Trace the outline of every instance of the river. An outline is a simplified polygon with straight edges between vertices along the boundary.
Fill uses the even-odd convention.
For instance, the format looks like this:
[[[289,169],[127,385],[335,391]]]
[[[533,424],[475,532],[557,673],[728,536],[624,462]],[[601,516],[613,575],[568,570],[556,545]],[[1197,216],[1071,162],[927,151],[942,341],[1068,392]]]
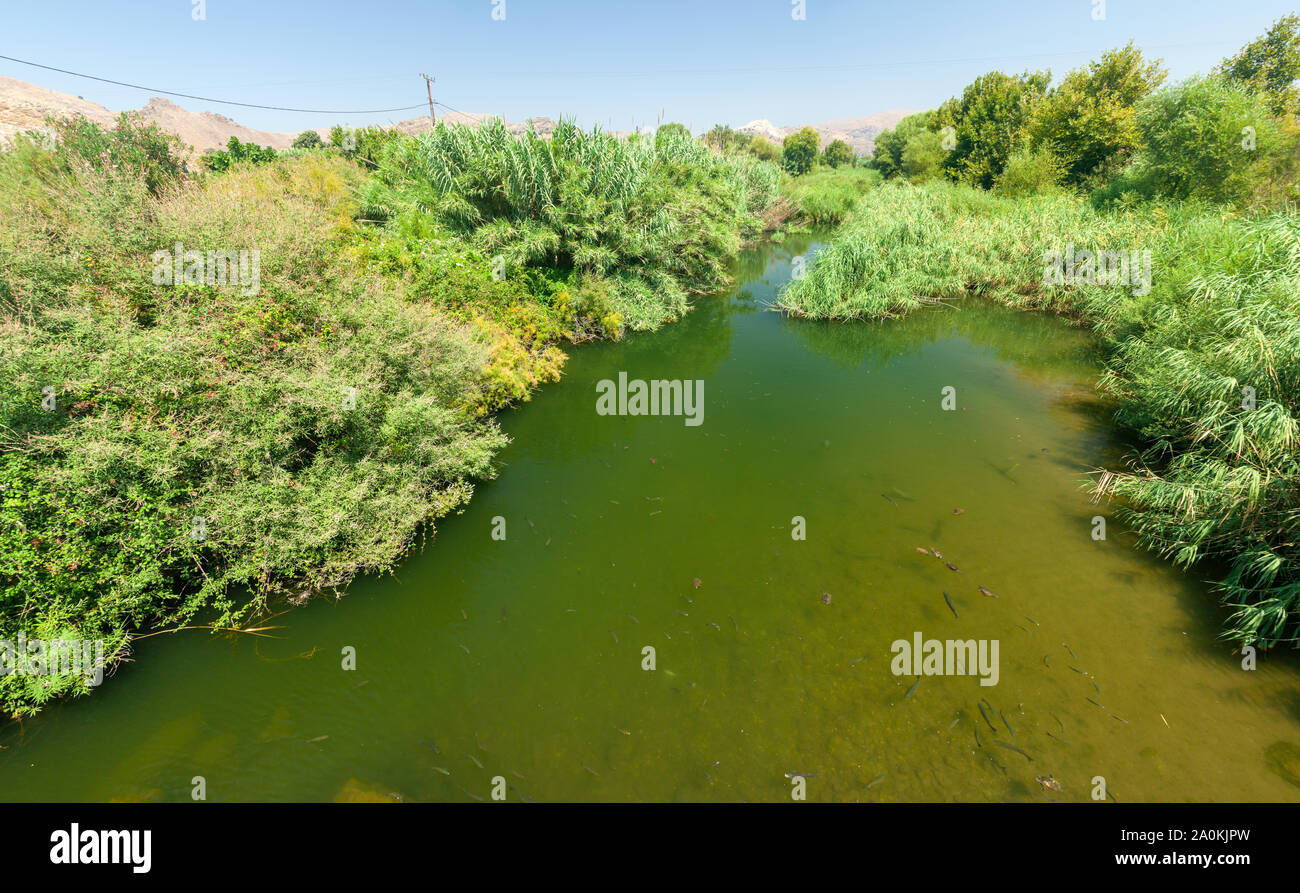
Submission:
[[[1108,506],[1089,502],[1085,475],[1125,451],[1093,389],[1100,368],[1087,334],[1056,319],[969,302],[884,323],[838,325],[788,319],[766,310],[798,257],[816,250],[805,237],[743,254],[733,292],[699,299],[686,319],[659,332],[574,349],[563,379],[501,418],[514,442],[500,455],[501,473],[392,577],[359,579],[341,601],[320,600],[272,619],[274,639],[187,632],[148,638],[96,693],[0,731],[0,800],[188,800],[199,783],[212,801],[490,800],[496,776],[511,801],[788,801],[801,788],[808,801],[1090,801],[1102,777],[1115,801],[1300,801],[1300,665],[1293,654],[1262,654],[1253,672],[1218,636],[1225,614],[1204,582],[1211,570],[1183,573],[1137,548]],[[702,425],[677,416],[603,416],[595,413],[597,381],[628,378],[704,381]],[[922,676],[893,674],[891,642],[927,639],[998,642],[998,684],[983,687],[975,675]],[[1062,791],[1045,791],[1035,777],[1052,776]],[[1107,519],[1105,539],[1094,538],[1096,515]],[[346,649],[355,649],[356,670],[343,670]]]

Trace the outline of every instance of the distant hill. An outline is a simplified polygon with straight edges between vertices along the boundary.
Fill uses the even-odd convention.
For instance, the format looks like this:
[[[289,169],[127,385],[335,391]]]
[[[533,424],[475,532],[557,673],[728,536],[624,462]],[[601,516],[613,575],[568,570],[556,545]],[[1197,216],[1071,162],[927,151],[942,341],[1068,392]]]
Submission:
[[[883,131],[893,129],[902,118],[915,112],[908,110],[890,110],[863,117],[836,119],[810,125],[819,135],[823,148],[835,139],[843,140],[859,155],[870,155],[874,150],[874,139]],[[740,132],[751,135],[760,135],[779,145],[785,136],[795,132],[805,125],[780,127],[765,119],[759,119],[736,129]]]
[[[197,153],[210,149],[224,148],[232,135],[240,140],[281,149],[291,147],[295,133],[261,131],[246,127],[223,115],[207,111],[191,112],[166,99],[155,97],[135,112],[147,123],[154,123],[177,136]],[[119,114],[91,101],[0,75],[0,142],[19,132],[42,128],[46,116],[63,117],[79,115],[102,125],[112,124]],[[859,155],[873,152],[875,135],[894,126],[911,111],[893,110],[864,117],[831,120],[814,125],[824,146],[834,139],[845,140]],[[766,120],[757,120],[737,129],[745,133],[760,134],[778,144],[799,127],[779,127]],[[557,124],[551,117],[533,117],[521,123],[506,122],[506,126],[518,136],[531,127],[541,136],[549,137]],[[439,122],[475,125],[496,117],[489,114],[457,112],[439,116]],[[429,116],[420,116],[389,125],[405,133],[416,134],[430,129]],[[316,128],[327,139],[330,127]],[[625,135],[627,131],[611,131],[617,135]]]
[[[0,75],[0,139],[7,139],[19,132],[42,128],[46,116],[65,117],[80,115],[102,125],[112,124],[119,114],[94,102]],[[247,141],[279,148],[288,148],[297,134],[264,132],[245,127],[225,116],[206,111],[198,113],[190,112],[165,99],[155,97],[136,112],[147,123],[154,123],[179,137],[184,144],[199,152],[212,148],[223,148],[231,136]]]

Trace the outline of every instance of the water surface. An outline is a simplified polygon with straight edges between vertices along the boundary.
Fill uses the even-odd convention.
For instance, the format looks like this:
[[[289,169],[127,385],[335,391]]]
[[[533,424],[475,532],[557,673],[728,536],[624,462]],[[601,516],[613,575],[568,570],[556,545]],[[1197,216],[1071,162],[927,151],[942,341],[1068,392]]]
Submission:
[[[563,379],[501,419],[513,442],[501,455],[501,474],[392,577],[359,580],[341,601],[320,601],[281,616],[274,640],[187,632],[147,639],[93,697],[58,706],[0,733],[0,800],[189,799],[194,777],[205,778],[208,800],[488,799],[494,775],[510,783],[509,800],[790,800],[790,773],[806,773],[809,801],[1088,800],[1100,775],[1118,800],[1300,801],[1300,667],[1291,655],[1267,654],[1251,673],[1217,636],[1224,616],[1198,572],[1183,574],[1137,549],[1113,519],[1103,542],[1092,539],[1093,518],[1112,511],[1088,502],[1084,475],[1123,451],[1093,393],[1099,367],[1086,334],[1053,318],[968,303],[882,324],[837,325],[787,319],[765,310],[808,242],[794,239],[740,257],[736,291],[699,300],[687,319],[658,333],[575,349]],[[906,700],[913,678],[891,674],[891,641],[924,637],[999,640],[999,684],[981,688],[974,677],[927,677]],[[679,417],[605,417],[595,414],[596,383],[625,371],[630,378],[704,380],[704,424],[691,428]],[[1036,775],[1054,775],[1063,793],[1044,794]],[[341,670],[342,650],[356,648],[357,670]],[[942,388],[955,387],[956,410],[941,409]],[[993,709],[994,733],[976,707],[982,696]],[[792,539],[794,517],[806,520],[807,540]],[[491,538],[495,517],[505,518],[506,540]],[[656,670],[643,670],[645,647],[655,648]]]

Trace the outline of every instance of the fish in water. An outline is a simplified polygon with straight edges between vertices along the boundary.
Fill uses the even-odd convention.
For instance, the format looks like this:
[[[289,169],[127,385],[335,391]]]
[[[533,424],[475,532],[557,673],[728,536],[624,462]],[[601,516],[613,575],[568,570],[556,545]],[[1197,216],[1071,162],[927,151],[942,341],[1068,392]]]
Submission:
[[[914,696],[919,686],[922,677],[918,676],[913,684],[908,689],[904,696],[904,700],[907,700]]]
[[[987,597],[998,598],[1000,597],[996,594],[991,591],[982,585],[977,587],[978,591],[983,595]]]
[[[828,592],[823,592],[821,595],[821,600],[823,604],[830,605],[832,602],[832,595]]]
[[[437,754],[441,753],[440,749],[436,743],[427,739],[422,739],[419,743],[433,750]]]
[[[582,768],[583,768],[588,772],[594,776],[599,778],[599,773],[593,769],[583,764]]]
[[[977,702],[977,706],[981,714],[985,719],[988,724],[993,731],[996,732],[996,726],[992,722],[982,703]]]
[[[639,624],[640,621],[634,616],[630,614],[625,615],[627,616],[634,622]]]
[[[923,547],[915,547],[915,551],[916,551],[922,554],[928,555],[932,552],[930,549]]]
[[[1007,720],[1004,714],[999,709],[998,713],[1008,731],[1014,739],[1017,737],[1014,731]]]
[[[936,549],[931,548],[930,551],[933,556],[937,558],[942,560],[944,558],[943,554]]]
[[[1024,619],[1026,619],[1037,627],[1041,625],[1035,620],[1025,615]]]
[[[948,593],[945,591],[943,591],[943,595],[948,606],[956,619],[959,619],[959,616]]]
[[[1089,675],[1087,671],[1079,668],[1072,665],[1068,665],[1070,669],[1085,676]]]
[[[1105,709],[1104,705],[1089,697],[1084,699],[1088,700],[1091,703],[1100,708]]]
[[[959,568],[950,562],[945,562],[945,566],[952,571],[959,572]]]
[[[888,501],[895,507],[899,507],[898,503],[893,499],[887,495],[882,493],[881,496]]]
[[[1063,642],[1062,645],[1070,654],[1073,659],[1077,659],[1077,657],[1068,644]]]
[[[712,627],[716,630],[720,632],[721,630],[720,626],[715,622],[708,622],[707,625]]]
[[[806,779],[818,777],[818,774],[814,773],[798,772],[788,772],[783,774],[785,778],[792,779],[797,777]]]
[[[446,776],[450,776],[451,775],[450,771],[444,768],[435,766],[434,765],[433,769],[438,772]]]
[[[886,776],[883,774],[878,776],[866,784],[865,787],[866,789],[870,789],[884,780]]]
[[[955,727],[960,721],[961,717],[960,713],[958,713],[948,727],[949,731],[950,730]]]
[[[534,801],[524,795],[516,788],[512,785],[508,784],[508,789],[512,791],[518,795],[523,802],[529,803],[533,803]]]
[[[1117,715],[1112,713],[1110,716],[1115,719],[1128,725],[1128,721]]]
[[[1048,659],[1050,658],[1050,653],[1044,655],[1043,661],[1044,665],[1050,667]]]
[[[689,616],[688,612],[677,609],[676,612],[677,613],[682,616]]]
[[[467,753],[463,754],[468,758],[480,769],[484,769],[484,766],[478,758],[471,754]]]
[[[611,630],[610,631],[611,635],[616,644],[620,644],[617,636],[615,632]]]
[[[1032,757],[1020,748],[1000,740],[1001,739],[994,738],[994,743],[1007,749],[1017,753],[1025,757],[1028,761],[1033,762]]]
[[[1035,781],[1041,785],[1044,790],[1060,793],[1062,790],[1059,782],[1049,775],[1047,776],[1036,776]]]
[[[1061,738],[1054,734],[1049,731],[1045,733],[1049,737],[1050,737],[1063,743],[1072,744],[1072,742],[1066,739]]]
[[[1053,713],[1048,713],[1059,725],[1062,732],[1064,731],[1064,726],[1060,719]]]
[[[329,735],[323,735],[306,741],[306,743],[318,743],[325,740],[329,738]]]

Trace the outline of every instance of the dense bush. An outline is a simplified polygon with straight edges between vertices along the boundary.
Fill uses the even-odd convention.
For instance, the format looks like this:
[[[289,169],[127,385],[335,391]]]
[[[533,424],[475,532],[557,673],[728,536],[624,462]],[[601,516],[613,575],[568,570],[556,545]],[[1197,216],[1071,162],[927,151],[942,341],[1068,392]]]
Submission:
[[[209,171],[220,172],[228,170],[238,163],[261,164],[273,161],[276,157],[276,151],[271,147],[264,147],[251,143],[243,143],[237,137],[231,136],[225,150],[208,150],[202,155],[201,162]]]
[[[651,329],[686,312],[688,294],[718,288],[726,279],[723,260],[740,247],[742,234],[760,229],[759,217],[775,197],[780,174],[768,164],[747,158],[716,153],[687,135],[667,129],[656,142],[622,140],[561,121],[548,141],[530,132],[516,139],[499,120],[477,128],[439,126],[432,132],[393,143],[366,192],[366,216],[389,221],[420,214],[470,241],[487,258],[499,257],[506,272],[523,267],[553,267],[573,274],[594,302],[590,310],[606,330]]]

